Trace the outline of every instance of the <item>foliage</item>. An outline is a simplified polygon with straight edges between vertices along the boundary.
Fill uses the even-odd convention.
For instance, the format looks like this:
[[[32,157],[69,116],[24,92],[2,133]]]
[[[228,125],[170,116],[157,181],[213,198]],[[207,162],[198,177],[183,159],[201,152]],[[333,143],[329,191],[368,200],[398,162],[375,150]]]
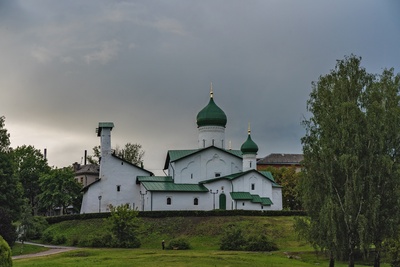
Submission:
[[[274,251],[278,250],[277,244],[269,240],[265,234],[260,234],[258,235],[253,235],[248,237],[247,240],[244,250],[249,251]]]
[[[0,234],[0,267],[9,267],[13,266],[11,255],[11,250],[9,246]]]
[[[110,205],[111,216],[106,220],[109,224],[113,239],[114,245],[112,245],[116,247],[129,248],[135,248],[140,247],[141,244],[137,232],[140,225],[140,221],[137,217],[138,215],[138,211],[131,209],[128,204],[115,207]]]
[[[300,179],[300,190],[304,207],[307,211],[310,219],[306,224],[309,231],[306,235],[315,247],[329,250],[332,258],[348,259],[350,266],[354,266],[354,257],[357,249],[366,250],[373,243],[377,254],[375,266],[379,266],[379,256],[383,240],[395,233],[399,218],[400,207],[397,203],[400,196],[400,166],[399,162],[400,148],[400,121],[399,76],[393,77],[393,70],[384,70],[382,75],[378,76],[368,73],[361,66],[361,59],[352,55],[342,60],[338,60],[335,69],[312,84],[312,90],[307,105],[308,111],[312,113],[311,117],[303,121],[307,133],[302,139],[304,159],[303,163],[304,177]]]
[[[142,149],[142,146],[139,144],[126,143],[124,148],[120,149],[118,145],[114,150],[116,155],[133,164],[140,167],[143,166],[143,158],[145,153]]]
[[[244,249],[246,245],[246,240],[241,229],[242,228],[237,227],[234,225],[229,225],[224,232],[224,233],[221,238],[220,245],[220,249],[223,250],[239,250],[237,251],[244,250]]]
[[[77,198],[81,198],[81,186],[74,178],[74,173],[72,168],[66,167],[68,168],[53,169],[47,174],[42,175],[39,180],[40,185],[42,192],[39,196],[41,205],[48,210],[51,211],[57,208],[61,209],[60,210],[60,214],[62,215],[67,207],[71,205],[75,202]]]
[[[181,250],[187,250],[191,248],[190,244],[188,240],[183,238],[176,238],[178,239],[173,239],[171,240],[166,248],[166,249]]]
[[[114,149],[114,154],[128,162],[140,167],[144,166],[143,165],[143,158],[145,153],[142,149],[141,145],[136,143],[134,144],[130,143],[126,143],[124,147],[122,148],[121,148],[117,145]],[[101,156],[101,148],[100,146],[97,146],[93,147],[93,155],[88,155],[87,158],[89,163],[92,164],[99,164],[99,160]]]
[[[19,217],[20,209],[23,203],[23,190],[21,184],[15,175],[14,170],[14,165],[12,153],[12,149],[10,147],[10,136],[5,128],[5,118],[2,116],[0,116],[0,207],[5,208],[14,220]]]
[[[301,176],[302,176],[302,172],[296,172],[296,166],[277,168],[269,166],[265,170],[271,172],[275,180],[278,184],[282,186],[282,203],[284,209],[293,210],[302,210],[301,200],[299,196],[298,188],[298,184]]]
[[[12,220],[7,210],[1,207],[0,208],[0,234],[4,239],[10,246],[13,246],[17,236],[16,233],[16,227],[12,224]]]
[[[36,149],[32,146],[23,145],[23,146],[18,147],[13,151],[16,170],[16,175],[22,185],[24,192],[24,197],[28,199],[33,214],[36,215],[38,210],[39,195],[41,192],[39,184],[39,177],[44,174],[49,172],[50,168],[47,163],[47,161],[44,157],[40,150]]]

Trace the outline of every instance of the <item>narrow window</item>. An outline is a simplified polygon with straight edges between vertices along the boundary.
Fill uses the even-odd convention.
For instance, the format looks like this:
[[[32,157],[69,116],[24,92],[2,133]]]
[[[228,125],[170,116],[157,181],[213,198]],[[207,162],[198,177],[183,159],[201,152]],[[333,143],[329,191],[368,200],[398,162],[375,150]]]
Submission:
[[[219,173],[215,173],[215,177],[220,177],[221,175],[221,173],[217,172]]]
[[[198,205],[198,198],[194,198],[194,205]]]
[[[193,179],[193,172],[191,175],[191,179]]]
[[[214,147],[214,139],[212,139],[212,144]]]
[[[255,190],[255,184],[253,182],[251,185],[251,190]]]
[[[83,177],[82,178],[81,176],[80,181],[83,185]]]
[[[224,148],[224,140],[221,140],[221,141],[222,146],[220,147]]]
[[[251,160],[249,166],[250,164],[250,168],[252,168],[252,163]]]
[[[203,139],[203,148],[205,148],[205,139]]]
[[[170,197],[167,197],[167,205],[171,205],[172,201]]]
[[[245,204],[246,203],[242,202],[242,206],[245,206]]]
[[[122,185],[117,185],[117,192],[120,192],[121,186]]]

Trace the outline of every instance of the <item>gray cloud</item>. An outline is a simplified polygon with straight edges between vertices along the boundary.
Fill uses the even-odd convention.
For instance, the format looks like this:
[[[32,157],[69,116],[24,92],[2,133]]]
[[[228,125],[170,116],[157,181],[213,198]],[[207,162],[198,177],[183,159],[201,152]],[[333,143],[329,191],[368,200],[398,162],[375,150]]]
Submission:
[[[2,60],[0,66],[1,80],[0,115],[6,115],[6,126],[12,136],[12,146],[31,144],[40,149],[47,148],[51,165],[64,166],[80,160],[85,149],[89,150],[99,142],[94,131],[99,121],[113,121],[116,126],[113,132],[113,143],[122,145],[127,142],[141,143],[146,153],[144,165],[150,169],[161,169],[167,149],[192,148],[197,146],[196,114],[208,103],[209,82],[213,82],[216,102],[228,116],[226,135],[235,150],[245,141],[248,121],[252,126],[252,136],[260,148],[259,157],[275,152],[290,153],[301,153],[300,137],[305,134],[300,122],[306,114],[306,102],[311,89],[311,83],[334,67],[336,60],[352,53],[363,57],[363,64],[369,72],[380,73],[384,67],[394,67],[398,73],[400,65],[400,56],[397,49],[400,34],[399,4],[391,1],[384,2],[359,0],[326,2],[304,1],[151,1],[141,2],[119,1],[59,1],[42,0],[33,2],[19,1],[0,1],[0,51]]]

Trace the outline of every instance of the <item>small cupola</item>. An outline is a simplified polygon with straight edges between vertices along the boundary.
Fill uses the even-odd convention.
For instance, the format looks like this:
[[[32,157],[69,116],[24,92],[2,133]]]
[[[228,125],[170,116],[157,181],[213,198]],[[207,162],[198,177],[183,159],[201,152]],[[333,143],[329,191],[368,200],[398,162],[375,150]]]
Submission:
[[[249,125],[248,132],[248,136],[246,141],[242,144],[241,149],[241,151],[243,155],[248,154],[257,154],[258,151],[258,147],[256,143],[251,139],[251,135],[250,124]]]

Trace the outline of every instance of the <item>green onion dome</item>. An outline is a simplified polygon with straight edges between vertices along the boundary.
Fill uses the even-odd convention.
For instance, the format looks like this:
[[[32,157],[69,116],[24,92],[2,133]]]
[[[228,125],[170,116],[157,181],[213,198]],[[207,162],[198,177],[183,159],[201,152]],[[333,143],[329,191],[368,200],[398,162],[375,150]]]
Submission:
[[[225,127],[227,122],[227,118],[226,115],[223,110],[216,105],[213,99],[213,96],[211,92],[210,100],[207,106],[202,109],[198,114],[197,117],[197,123],[198,127],[205,126],[220,126]]]
[[[257,154],[258,150],[258,146],[257,145],[251,138],[250,132],[249,132],[247,140],[242,144],[241,149],[242,154]]]

